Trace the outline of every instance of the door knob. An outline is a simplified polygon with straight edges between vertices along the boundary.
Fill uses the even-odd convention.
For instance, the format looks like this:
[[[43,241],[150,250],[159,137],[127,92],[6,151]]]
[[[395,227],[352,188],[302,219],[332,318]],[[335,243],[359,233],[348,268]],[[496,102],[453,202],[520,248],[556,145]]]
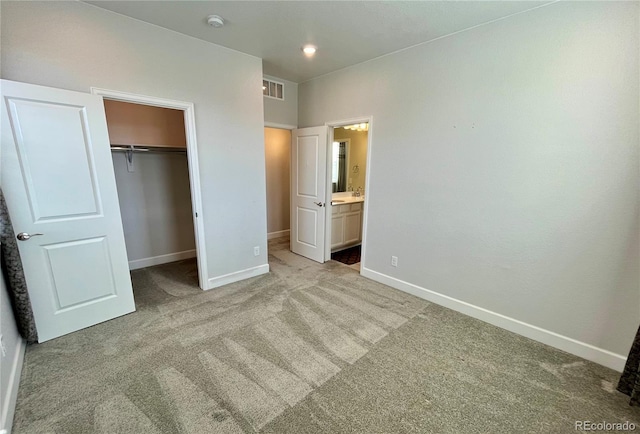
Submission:
[[[31,234],[23,232],[22,232],[18,234],[17,235],[17,239],[21,241],[26,241],[30,239],[31,237],[36,236],[40,236],[44,234],[39,233]]]
[[[321,202],[314,202],[318,207],[322,207],[325,205]]]

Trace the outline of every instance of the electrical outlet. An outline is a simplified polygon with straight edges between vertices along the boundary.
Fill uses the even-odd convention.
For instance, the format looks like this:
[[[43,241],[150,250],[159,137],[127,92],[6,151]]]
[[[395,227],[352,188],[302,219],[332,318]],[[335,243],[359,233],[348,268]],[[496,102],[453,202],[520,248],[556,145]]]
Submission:
[[[260,252],[260,248],[259,246],[255,246],[254,249],[254,256],[259,256]]]
[[[3,337],[4,336],[0,335],[0,349],[2,357],[5,357],[6,355],[6,349],[4,343]]]
[[[397,267],[398,265],[398,257],[396,256],[391,256],[391,264],[393,267]]]

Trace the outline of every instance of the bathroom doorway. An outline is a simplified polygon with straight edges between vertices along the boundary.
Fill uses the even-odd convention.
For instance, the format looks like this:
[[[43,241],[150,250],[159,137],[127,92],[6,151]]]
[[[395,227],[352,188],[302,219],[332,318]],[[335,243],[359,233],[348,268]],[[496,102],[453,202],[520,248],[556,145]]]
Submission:
[[[325,250],[325,258],[340,262],[359,271],[362,267],[365,237],[365,226],[366,222],[368,166],[370,145],[370,119],[359,119],[340,122],[328,123],[329,129],[329,154],[327,162],[328,193],[327,204]]]
[[[360,270],[365,266],[367,215],[369,194],[368,189],[370,175],[368,170],[371,152],[371,135],[372,121],[371,116],[341,121],[329,122],[322,126],[300,128],[292,131],[291,151],[290,218],[290,248],[292,252],[321,263],[332,260],[332,254],[353,247],[359,247],[353,267]],[[333,173],[334,166],[339,172]],[[357,262],[358,252],[361,258]]]

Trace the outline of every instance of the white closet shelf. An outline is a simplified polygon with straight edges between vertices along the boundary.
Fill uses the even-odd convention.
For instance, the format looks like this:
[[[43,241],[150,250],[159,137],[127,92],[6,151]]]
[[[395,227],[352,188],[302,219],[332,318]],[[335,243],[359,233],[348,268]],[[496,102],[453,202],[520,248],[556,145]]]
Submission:
[[[156,146],[144,145],[133,145],[111,144],[111,152],[157,152],[180,153],[186,153],[187,149],[184,147]]]

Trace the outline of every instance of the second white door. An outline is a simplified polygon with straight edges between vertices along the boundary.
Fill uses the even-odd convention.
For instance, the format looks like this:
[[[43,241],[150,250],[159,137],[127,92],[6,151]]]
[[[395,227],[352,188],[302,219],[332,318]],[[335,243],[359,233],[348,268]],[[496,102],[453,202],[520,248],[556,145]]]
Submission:
[[[325,218],[326,196],[326,167],[328,136],[328,127],[322,126],[294,130],[292,135],[291,186],[291,251],[323,264],[325,257]]]

